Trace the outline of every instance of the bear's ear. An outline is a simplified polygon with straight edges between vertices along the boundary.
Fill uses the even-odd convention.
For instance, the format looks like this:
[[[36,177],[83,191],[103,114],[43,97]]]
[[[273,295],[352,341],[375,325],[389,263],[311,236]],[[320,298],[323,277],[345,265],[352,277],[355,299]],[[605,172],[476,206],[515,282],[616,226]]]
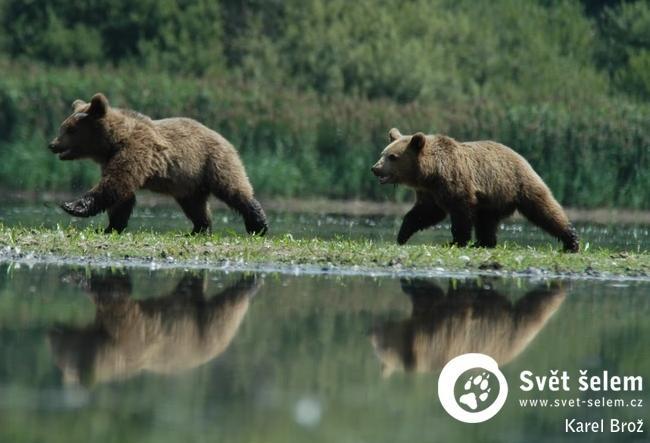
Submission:
[[[75,112],[79,112],[81,109],[82,108],[88,104],[82,100],[78,99],[72,103],[72,110]]]
[[[413,135],[409,143],[408,147],[413,149],[417,152],[418,152],[423,149],[426,143],[426,135],[421,132],[417,132],[417,133]]]
[[[90,107],[88,109],[88,114],[96,118],[100,118],[106,115],[109,106],[108,101],[104,95],[100,93],[96,93],[92,98],[90,103]]]
[[[389,141],[392,142],[402,137],[402,135],[398,129],[396,128],[392,128],[389,132]]]

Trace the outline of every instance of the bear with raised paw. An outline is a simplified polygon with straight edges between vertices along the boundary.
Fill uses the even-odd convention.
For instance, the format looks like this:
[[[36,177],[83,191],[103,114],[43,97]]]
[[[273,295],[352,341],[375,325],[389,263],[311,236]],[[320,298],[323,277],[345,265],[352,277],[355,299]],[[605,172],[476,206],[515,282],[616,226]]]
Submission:
[[[207,202],[210,195],[214,195],[242,216],[248,233],[262,235],[267,231],[267,220],[261,205],[254,197],[253,189],[237,151],[224,137],[194,120],[187,118],[170,118],[155,120],[136,112],[111,107],[103,94],[99,93],[94,95],[89,103],[77,99],[73,104],[73,113],[62,123],[59,134],[48,146],[62,160],[91,159],[100,164],[102,173],[100,182],[80,198],[60,205],[66,212],[77,217],[90,217],[107,210],[109,222],[105,232],[120,232],[125,229],[136,201],[135,192],[141,188],[172,196],[193,224],[192,233],[209,232],[211,228],[211,216]]]
[[[407,185],[416,191],[416,204],[405,216],[397,238],[398,244],[405,244],[414,233],[435,225],[450,215],[453,244],[464,247],[470,242],[473,228],[476,235],[476,247],[495,247],[497,243],[496,233],[501,220],[518,211],[533,223],[561,241],[566,252],[578,252],[579,244],[577,234],[559,203],[555,199],[548,187],[523,157],[508,147],[492,141],[459,142],[445,135],[426,135],[420,132],[413,135],[403,135],[394,127],[389,133],[389,143],[372,169],[382,185],[388,183]]]

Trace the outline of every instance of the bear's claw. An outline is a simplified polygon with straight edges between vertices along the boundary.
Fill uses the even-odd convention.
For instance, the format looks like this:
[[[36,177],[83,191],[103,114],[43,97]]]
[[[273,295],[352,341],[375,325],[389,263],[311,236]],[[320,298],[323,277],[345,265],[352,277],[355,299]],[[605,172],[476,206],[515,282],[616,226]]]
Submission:
[[[64,211],[73,216],[78,217],[89,217],[95,215],[100,212],[97,207],[95,200],[92,196],[84,196],[76,200],[62,203],[60,206]]]

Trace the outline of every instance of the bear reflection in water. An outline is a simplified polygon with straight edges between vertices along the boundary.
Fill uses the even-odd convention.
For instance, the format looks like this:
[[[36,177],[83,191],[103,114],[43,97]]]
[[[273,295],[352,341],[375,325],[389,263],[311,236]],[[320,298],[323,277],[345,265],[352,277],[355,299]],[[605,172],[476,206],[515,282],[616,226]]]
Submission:
[[[565,294],[559,282],[547,287],[540,287],[532,290],[514,304],[501,294],[489,287],[479,286],[476,281],[451,283],[447,293],[433,282],[421,279],[409,280],[403,279],[401,283],[402,290],[410,296],[412,304],[411,318],[400,321],[387,322],[374,329],[371,339],[375,352],[382,364],[382,374],[386,377],[397,371],[427,372],[440,370],[450,360],[459,355],[472,352],[487,354],[496,360],[500,366],[508,363],[524,350],[563,302]]]
[[[58,326],[49,332],[49,341],[54,360],[62,372],[64,383],[86,385],[131,377],[143,371],[166,374],[173,373],[199,366],[215,358],[224,352],[236,334],[249,306],[249,302],[261,286],[261,281],[252,276],[244,277],[226,288],[219,294],[209,298],[205,296],[206,284],[205,276],[190,275],[184,276],[170,295],[137,300],[130,298],[132,289],[129,277],[121,274],[103,275],[95,274],[84,283],[96,307],[95,323],[85,327]]]

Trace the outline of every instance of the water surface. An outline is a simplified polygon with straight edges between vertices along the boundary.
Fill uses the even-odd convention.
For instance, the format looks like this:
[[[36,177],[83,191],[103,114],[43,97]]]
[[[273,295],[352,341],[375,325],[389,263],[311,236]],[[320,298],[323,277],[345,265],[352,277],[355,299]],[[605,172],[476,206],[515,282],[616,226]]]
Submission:
[[[621,393],[564,393],[560,398],[606,397],[645,400],[645,408],[522,408],[517,401],[528,397],[557,398],[556,393],[528,394],[518,388],[518,374],[527,368],[545,376],[557,368],[577,376],[579,368],[594,374],[643,375],[647,383],[650,367],[647,339],[650,335],[650,282],[613,282],[512,279],[408,279],[210,272],[204,271],[157,271],[2,264],[0,268],[0,442],[154,442],[205,441],[254,442],[392,442],[643,441],[647,434],[565,434],[564,418],[648,418],[648,391]],[[437,379],[442,365],[456,354],[470,351],[488,353],[498,361],[510,385],[510,395],[503,410],[487,423],[472,425],[458,423],[443,410],[437,398]]]

